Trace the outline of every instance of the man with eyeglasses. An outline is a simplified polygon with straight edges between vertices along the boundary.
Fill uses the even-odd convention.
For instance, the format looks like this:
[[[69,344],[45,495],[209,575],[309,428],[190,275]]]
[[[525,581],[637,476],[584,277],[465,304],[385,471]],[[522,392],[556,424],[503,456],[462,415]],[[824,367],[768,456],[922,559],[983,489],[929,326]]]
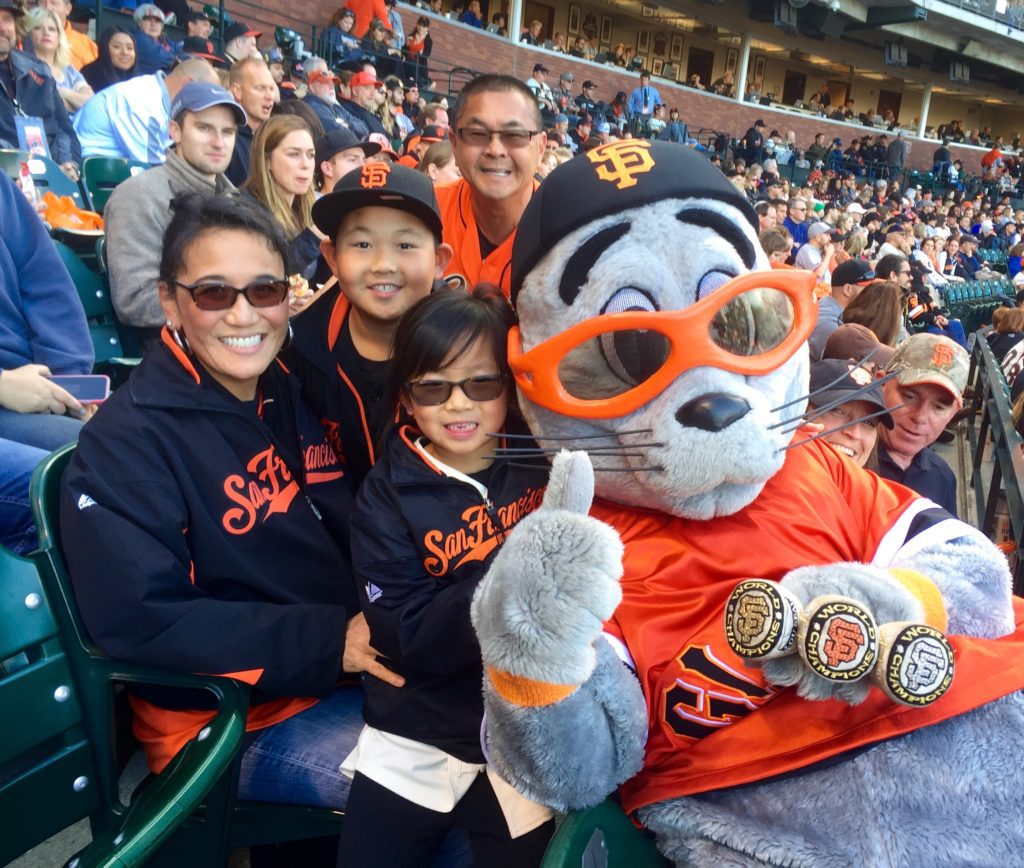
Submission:
[[[842,315],[846,308],[877,276],[868,263],[860,259],[851,259],[837,266],[831,276],[831,293],[818,301],[817,323],[808,341],[811,362],[818,361],[822,356],[828,339],[842,324]]]
[[[809,225],[806,221],[808,210],[807,200],[797,197],[789,199],[787,213],[783,223],[793,238],[794,244],[794,253],[798,252],[800,247],[807,243],[807,232]]]
[[[511,254],[518,223],[537,185],[535,178],[547,141],[535,95],[519,80],[510,76],[494,74],[479,76],[464,87],[451,113],[453,153],[463,179],[437,190],[444,229],[444,241],[455,250],[445,274],[462,276],[469,288],[482,281],[499,286],[508,294],[510,287]]]
[[[876,274],[879,279],[897,283],[903,291],[910,288],[913,278],[912,270],[909,260],[900,253],[889,253],[878,260],[875,267]]]
[[[232,196],[237,192],[225,172],[232,157],[237,130],[246,124],[246,112],[228,91],[215,84],[192,82],[181,87],[171,107],[169,133],[173,143],[164,164],[130,178],[117,186],[104,209],[111,300],[119,321],[129,326],[145,350],[156,345],[164,319],[157,288],[163,235],[171,219],[171,201],[179,194],[193,192]]]

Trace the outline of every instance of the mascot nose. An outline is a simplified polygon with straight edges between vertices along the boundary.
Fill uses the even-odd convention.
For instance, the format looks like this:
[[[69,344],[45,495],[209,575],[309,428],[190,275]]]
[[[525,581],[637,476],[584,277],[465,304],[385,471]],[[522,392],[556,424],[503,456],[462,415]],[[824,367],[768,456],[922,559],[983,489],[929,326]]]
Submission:
[[[747,401],[739,397],[725,393],[708,393],[688,402],[677,411],[676,418],[682,425],[714,432],[721,431],[743,417],[751,409]]]

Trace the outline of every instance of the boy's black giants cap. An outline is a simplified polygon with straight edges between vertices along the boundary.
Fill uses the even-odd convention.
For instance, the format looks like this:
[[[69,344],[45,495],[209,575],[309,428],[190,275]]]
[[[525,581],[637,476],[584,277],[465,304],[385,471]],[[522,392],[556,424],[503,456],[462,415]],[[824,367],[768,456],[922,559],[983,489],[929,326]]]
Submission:
[[[419,217],[433,232],[438,243],[442,240],[442,225],[438,204],[431,181],[426,175],[403,165],[380,162],[370,162],[345,174],[335,185],[333,192],[324,196],[313,205],[312,216],[317,228],[331,239],[335,239],[338,227],[347,214],[362,207],[379,206],[400,209]]]
[[[756,231],[758,224],[756,214],[748,201],[709,160],[693,151],[667,142],[628,139],[609,142],[563,164],[551,172],[533,195],[518,225],[512,256],[511,295],[513,302],[526,275],[548,251],[569,233],[601,217],[669,198],[692,199],[716,199],[739,209]]]

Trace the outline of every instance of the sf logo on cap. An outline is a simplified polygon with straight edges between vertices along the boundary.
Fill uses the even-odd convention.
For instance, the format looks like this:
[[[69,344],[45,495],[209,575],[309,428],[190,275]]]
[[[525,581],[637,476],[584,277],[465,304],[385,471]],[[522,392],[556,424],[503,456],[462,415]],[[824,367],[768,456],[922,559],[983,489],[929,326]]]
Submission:
[[[944,368],[951,366],[954,359],[953,349],[949,346],[938,342],[933,349],[931,361],[935,367]]]
[[[366,163],[362,166],[360,184],[364,189],[372,189],[386,186],[391,169],[390,164],[379,162]]]
[[[655,161],[649,152],[650,142],[643,140],[620,140],[597,147],[587,154],[588,159],[597,165],[596,173],[599,179],[615,183],[619,190],[637,185],[636,176],[648,173],[655,166]]]

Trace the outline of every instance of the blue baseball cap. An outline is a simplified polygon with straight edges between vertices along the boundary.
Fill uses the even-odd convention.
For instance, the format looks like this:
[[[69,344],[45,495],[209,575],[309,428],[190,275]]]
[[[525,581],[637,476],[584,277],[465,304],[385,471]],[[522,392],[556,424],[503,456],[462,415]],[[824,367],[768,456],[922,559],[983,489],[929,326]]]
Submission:
[[[183,111],[198,112],[217,105],[225,105],[231,109],[239,125],[247,123],[247,117],[243,108],[232,96],[229,92],[220,86],[208,83],[192,81],[185,84],[179,91],[171,105],[170,118],[176,120]]]

